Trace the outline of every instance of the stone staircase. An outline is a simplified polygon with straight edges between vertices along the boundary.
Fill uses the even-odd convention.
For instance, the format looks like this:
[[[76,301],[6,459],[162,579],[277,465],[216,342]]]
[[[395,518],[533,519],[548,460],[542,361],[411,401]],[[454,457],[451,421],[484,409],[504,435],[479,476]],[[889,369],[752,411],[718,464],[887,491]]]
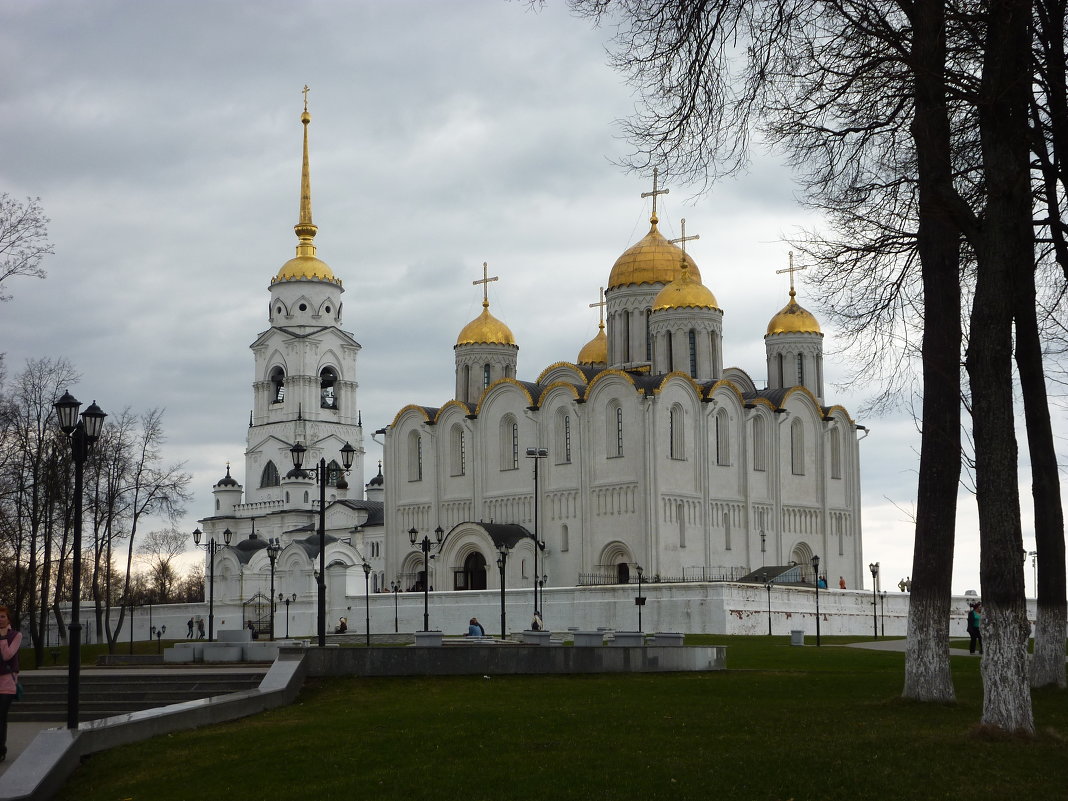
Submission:
[[[166,705],[253,689],[258,686],[267,670],[266,666],[242,665],[234,668],[135,668],[83,669],[80,678],[79,721],[88,721]],[[22,671],[20,678],[26,692],[23,699],[11,704],[8,721],[28,721],[43,722],[67,720],[67,676],[65,671]]]

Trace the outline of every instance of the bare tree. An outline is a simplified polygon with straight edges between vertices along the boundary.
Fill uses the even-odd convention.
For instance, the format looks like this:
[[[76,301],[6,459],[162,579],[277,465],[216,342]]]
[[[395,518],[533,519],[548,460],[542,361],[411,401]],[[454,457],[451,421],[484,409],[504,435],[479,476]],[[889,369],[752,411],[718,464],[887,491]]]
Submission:
[[[181,579],[174,565],[174,559],[187,549],[188,536],[175,528],[151,531],[138,547],[137,552],[141,556],[156,595],[160,603],[171,602]]]
[[[38,198],[28,198],[24,204],[5,193],[0,195],[0,301],[9,300],[11,295],[5,292],[5,282],[12,277],[30,277],[45,278],[45,272],[41,265],[44,256],[55,252],[47,240],[47,227],[49,220],[44,214]]]

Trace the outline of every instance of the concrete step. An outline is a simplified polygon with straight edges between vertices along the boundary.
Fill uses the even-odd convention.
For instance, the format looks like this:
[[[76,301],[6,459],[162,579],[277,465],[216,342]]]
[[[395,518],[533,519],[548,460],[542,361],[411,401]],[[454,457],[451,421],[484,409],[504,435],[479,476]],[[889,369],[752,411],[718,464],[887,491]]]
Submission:
[[[267,668],[253,669],[140,669],[127,667],[122,669],[95,669],[80,675],[79,719],[84,721],[257,688]],[[28,671],[19,676],[27,692],[22,700],[11,705],[9,716],[10,721],[42,721],[67,720],[67,675],[60,671],[38,672]]]

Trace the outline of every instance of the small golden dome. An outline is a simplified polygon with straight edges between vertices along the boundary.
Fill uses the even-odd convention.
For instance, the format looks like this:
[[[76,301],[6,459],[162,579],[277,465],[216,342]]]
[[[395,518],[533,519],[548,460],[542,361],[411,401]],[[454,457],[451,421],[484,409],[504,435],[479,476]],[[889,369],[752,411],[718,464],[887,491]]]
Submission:
[[[272,281],[272,283],[280,281],[305,280],[314,280],[327,281],[340,284],[340,280],[335,277],[330,267],[317,257],[310,255],[298,255],[284,264]]]
[[[693,308],[718,309],[718,303],[712,292],[702,284],[700,280],[693,277],[693,272],[680,261],[679,276],[660,291],[654,300],[652,306],[653,311],[668,309]]]
[[[489,313],[489,303],[484,301],[482,313],[464,327],[457,338],[456,345],[491,344],[516,345],[514,337],[509,327]]]
[[[819,324],[815,317],[796,302],[796,292],[791,288],[789,303],[770,320],[767,329],[767,335],[790,333],[807,333],[822,334]]]
[[[698,282],[701,280],[700,273],[694,260],[679,247],[669,242],[657,229],[658,217],[652,216],[650,230],[643,239],[626,250],[616,261],[612,269],[608,285],[609,289],[629,285],[652,284],[660,283],[667,284],[678,278],[681,272],[681,262],[683,258]]]
[[[580,350],[577,360],[577,364],[584,365],[607,364],[607,337],[605,331],[605,325],[601,323],[597,334]]]

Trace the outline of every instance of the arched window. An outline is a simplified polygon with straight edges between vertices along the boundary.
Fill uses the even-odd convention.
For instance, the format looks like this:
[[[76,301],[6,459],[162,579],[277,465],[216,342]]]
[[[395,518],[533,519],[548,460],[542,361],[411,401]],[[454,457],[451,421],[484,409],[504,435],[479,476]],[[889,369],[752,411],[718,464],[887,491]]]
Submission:
[[[564,552],[569,550],[569,534],[568,525],[564,524],[561,528],[561,533],[560,550]]]
[[[798,353],[796,358],[797,366],[797,386],[804,386],[804,359],[802,353]]]
[[[327,485],[329,486],[336,487],[342,474],[342,470],[340,465],[335,460],[331,460],[327,467]]]
[[[686,531],[685,508],[683,504],[679,503],[676,507],[677,523],[678,527],[679,547],[686,548]]]
[[[709,337],[709,350],[711,362],[711,367],[714,374],[716,370],[716,366],[718,363],[715,332],[710,332]]]
[[[619,402],[612,401],[606,409],[606,449],[606,455],[610,458],[623,456],[623,413]]]
[[[730,466],[729,429],[729,418],[726,410],[721,409],[716,415],[715,420],[715,435],[716,457],[716,464],[722,466]]]
[[[785,374],[784,355],[780,352],[777,356],[778,366],[778,371],[779,387],[785,387]]]
[[[753,419],[752,434],[752,457],[753,469],[756,471],[766,471],[766,424],[763,417],[758,416]]]
[[[725,512],[723,516],[725,550],[732,550],[731,537],[731,522],[729,513]]]
[[[464,402],[470,402],[470,365],[464,365],[463,369],[462,394],[461,400]]]
[[[273,461],[269,461],[264,467],[261,475],[260,488],[279,486],[280,482],[280,478],[278,470]]]
[[[491,382],[491,365],[487,362],[483,367],[483,380],[482,385],[483,389],[488,388]]]
[[[283,403],[285,395],[285,370],[280,366],[275,366],[270,373],[270,380],[272,384],[272,403]]]
[[[669,442],[670,458],[678,460],[686,459],[685,440],[685,418],[684,411],[681,405],[676,404],[670,409],[669,420]]]
[[[555,432],[556,436],[556,444],[554,451],[558,464],[565,464],[571,462],[571,431],[570,416],[562,410],[557,412]]]
[[[500,470],[506,470],[519,469],[519,439],[518,424],[511,415],[506,415],[501,421],[499,432],[500,458]]]
[[[466,463],[465,440],[463,428],[459,423],[452,427],[451,434],[451,475],[456,476],[461,476],[465,474]]]
[[[663,335],[666,337],[667,353],[667,361],[666,370],[669,372],[674,370],[673,335],[670,331]]]
[[[697,377],[697,352],[696,331],[692,329],[688,332],[689,371],[691,377]]]
[[[622,354],[624,362],[630,362],[630,316],[628,311],[624,310],[621,312],[622,320],[622,328],[623,352]]]
[[[804,442],[804,431],[802,421],[796,418],[791,425],[791,467],[793,475],[805,475]]]
[[[409,433],[408,444],[408,481],[419,481],[423,479],[422,460],[422,445],[421,438],[418,432],[414,431]]]
[[[651,309],[647,309],[645,312],[645,361],[652,361],[653,345],[653,341],[650,322],[651,322]]]
[[[837,426],[831,429],[830,436],[830,445],[831,479],[841,479],[842,475],[841,470],[841,433]]]
[[[320,373],[320,388],[321,408],[330,409],[337,409],[336,385],[338,378],[336,370],[331,367],[324,367]]]

